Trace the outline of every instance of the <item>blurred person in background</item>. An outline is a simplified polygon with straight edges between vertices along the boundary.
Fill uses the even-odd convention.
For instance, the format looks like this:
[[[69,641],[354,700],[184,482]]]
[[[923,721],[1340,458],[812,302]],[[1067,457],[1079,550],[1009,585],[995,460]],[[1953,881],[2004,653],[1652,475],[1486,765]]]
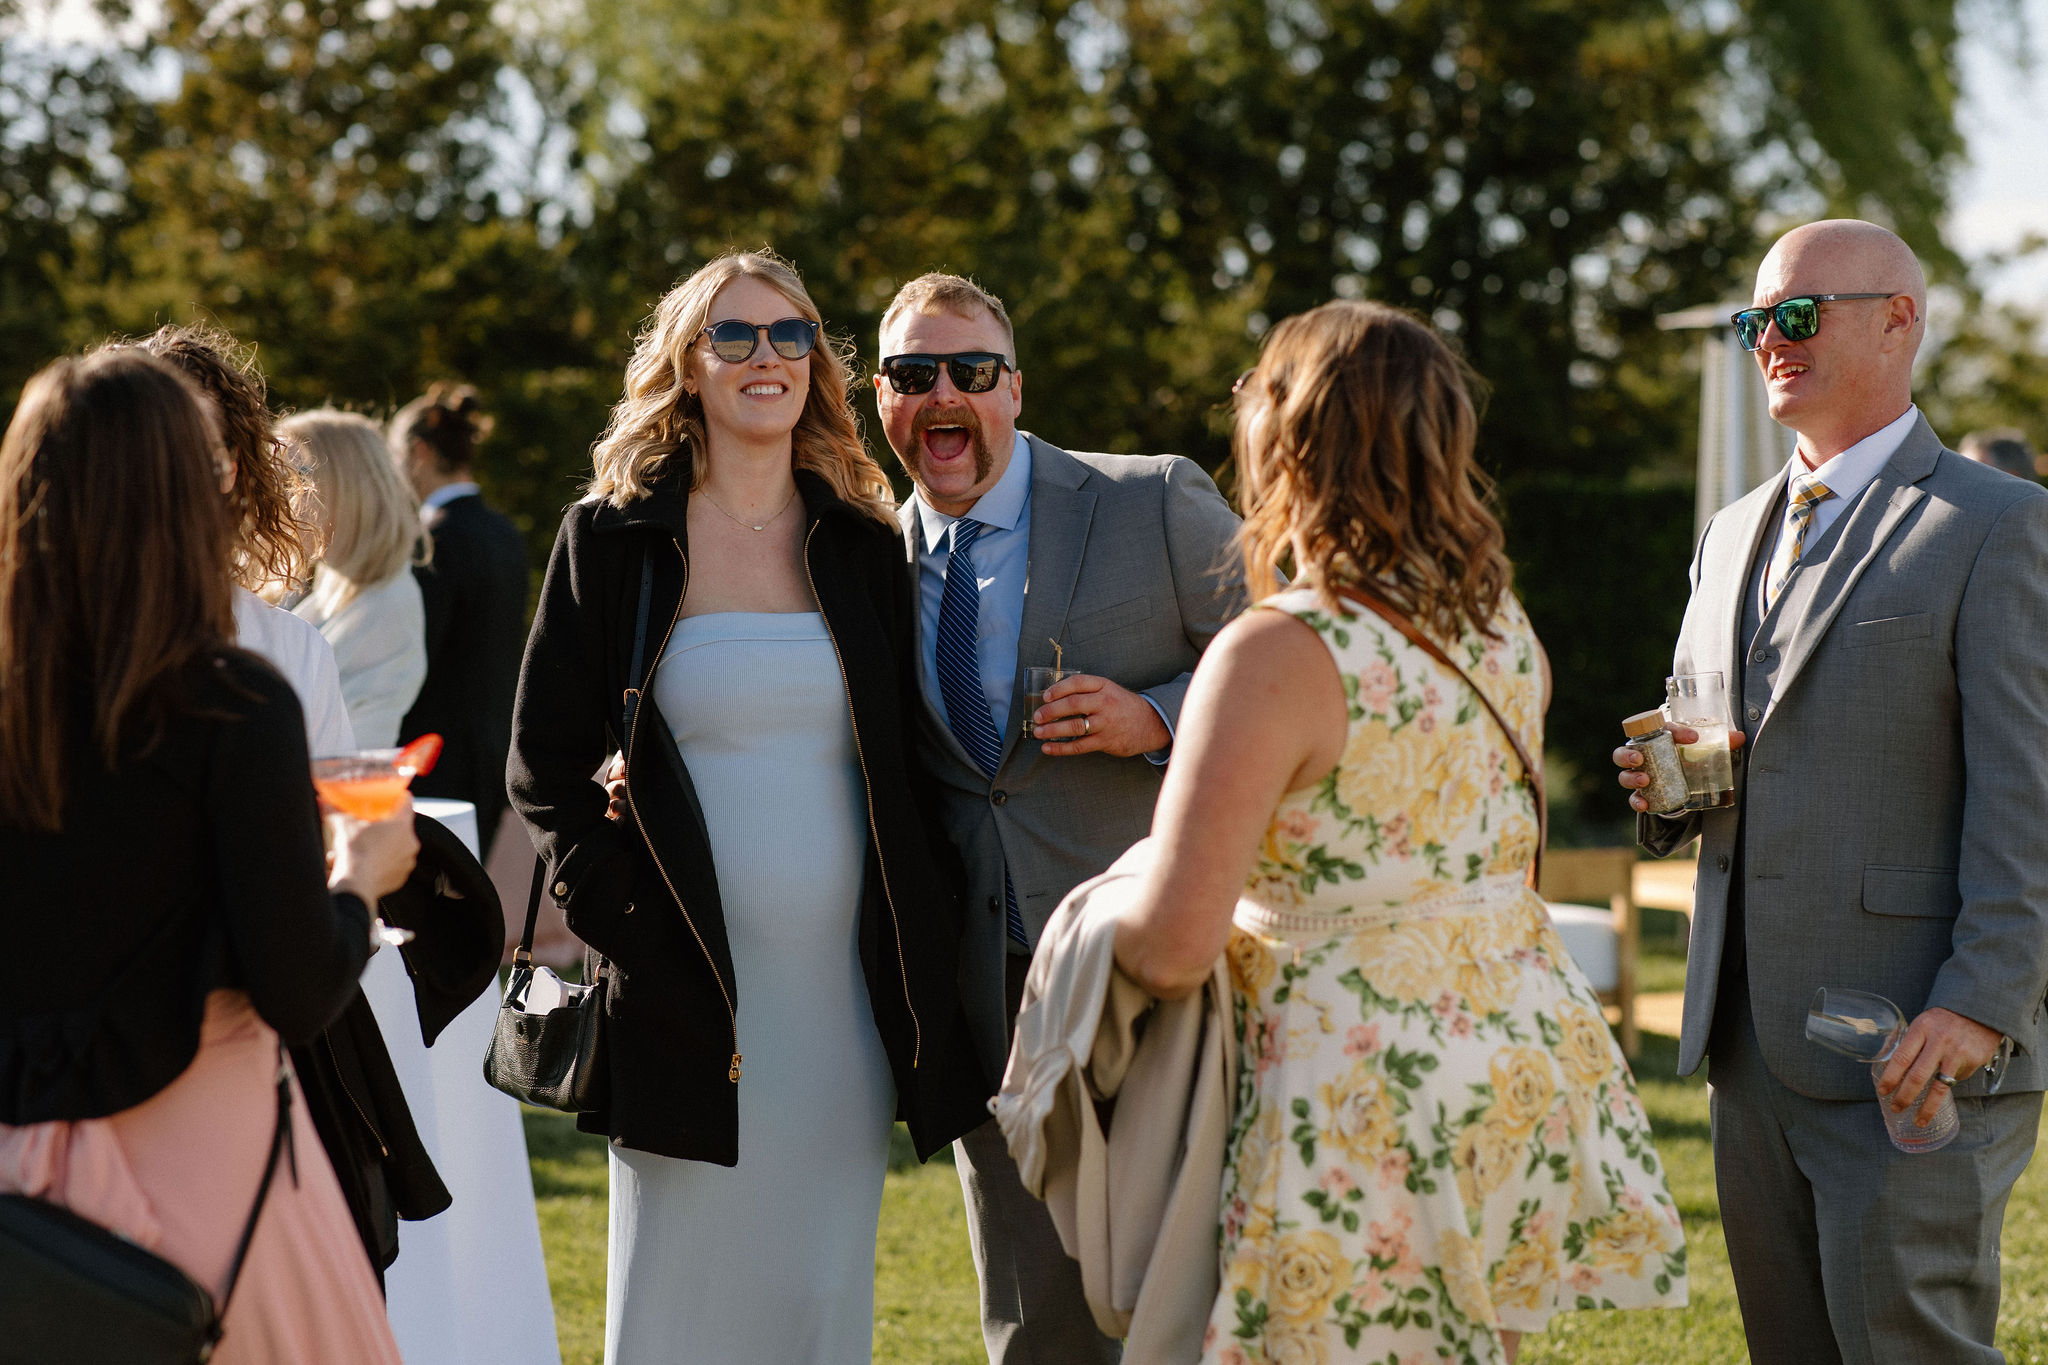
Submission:
[[[220,492],[236,518],[236,541],[232,563],[236,643],[264,658],[293,686],[305,715],[310,749],[315,756],[343,754],[357,749],[333,654],[316,627],[256,595],[266,585],[303,583],[319,547],[318,531],[304,519],[311,490],[276,434],[264,381],[247,350],[223,330],[205,325],[165,326],[139,344],[149,353],[170,363],[192,385],[213,435]]]
[[[511,522],[485,504],[473,474],[474,451],[493,428],[471,387],[437,383],[392,416],[387,434],[391,456],[420,498],[420,522],[431,542],[431,552],[415,571],[423,598],[427,672],[417,697],[398,729],[400,743],[430,731],[442,734],[446,746],[436,770],[415,782],[418,795],[468,800],[476,806],[480,849],[486,860],[506,807],[506,768],[515,692],[526,635],[525,610],[530,571],[524,541]]]
[[[1970,432],[1958,443],[1957,452],[1970,460],[1996,468],[2008,474],[2031,481],[2038,481],[2037,456],[2023,432],[2015,428],[1997,428]]]
[[[172,1261],[219,1298],[270,1160],[277,1160],[225,1323],[217,1365],[398,1363],[373,1274],[281,1048],[314,1038],[351,998],[370,948],[371,906],[404,883],[416,857],[410,805],[374,824],[333,816],[331,866],[324,851],[300,706],[291,687],[260,659],[236,647],[230,576],[242,546],[216,433],[178,373],[132,346],[56,362],[31,379],[0,446],[0,856],[8,868],[7,935],[27,960],[64,966],[19,976],[0,1003],[0,1190],[57,1203]],[[289,1124],[289,1159],[275,1157],[283,1124]]]
[[[367,749],[396,746],[401,722],[417,697],[428,670],[422,593],[411,569],[416,546],[421,546],[417,496],[389,459],[382,430],[361,415],[327,409],[293,415],[278,427],[316,489],[311,508],[322,546],[309,593],[291,610],[317,627],[334,652],[343,697],[357,744]]]

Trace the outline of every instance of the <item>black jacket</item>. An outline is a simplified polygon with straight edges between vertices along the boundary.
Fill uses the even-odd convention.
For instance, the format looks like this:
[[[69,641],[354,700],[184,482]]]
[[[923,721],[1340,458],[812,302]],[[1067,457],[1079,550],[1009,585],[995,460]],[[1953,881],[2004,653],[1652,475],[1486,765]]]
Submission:
[[[106,768],[76,707],[70,721],[62,829],[51,834],[0,825],[0,864],[8,868],[0,914],[18,970],[0,998],[0,1124],[98,1118],[130,1108],[158,1093],[184,1072],[197,1052],[208,993],[217,987],[238,987],[288,1046],[318,1035],[353,997],[368,950],[368,910],[355,895],[329,895],[302,711],[291,686],[254,655],[230,648],[192,663],[186,713],[171,721],[153,749]]]
[[[526,629],[525,610],[530,570],[524,540],[511,522],[472,495],[453,499],[427,518],[433,549],[431,562],[414,570],[423,598],[428,669],[419,694],[400,726],[401,743],[430,731],[443,735],[445,748],[435,769],[412,784],[416,795],[468,800],[477,806],[480,849],[487,857],[505,805],[504,773],[514,694]]]
[[[521,675],[508,776],[512,802],[528,823],[570,928],[613,964],[606,996],[611,1101],[608,1110],[580,1115],[579,1126],[630,1148],[733,1166],[737,1162],[738,1089],[744,1069],[736,1027],[737,1001],[747,982],[735,980],[706,824],[667,724],[648,698],[620,743],[624,691],[645,686],[681,611],[688,571],[684,467],[674,468],[630,508],[580,502],[566,514],[551,556]],[[961,872],[937,824],[935,803],[911,750],[917,681],[913,654],[914,606],[896,532],[839,500],[820,477],[798,472],[806,518],[805,563],[844,672],[868,801],[871,834],[859,915],[858,943],[874,1017],[891,1066],[903,1118],[922,1157],[984,1121],[989,1088],[967,1035],[957,989]],[[625,753],[630,817],[614,824],[592,774],[615,748]],[[648,553],[654,569],[642,677],[628,679],[642,563]]]

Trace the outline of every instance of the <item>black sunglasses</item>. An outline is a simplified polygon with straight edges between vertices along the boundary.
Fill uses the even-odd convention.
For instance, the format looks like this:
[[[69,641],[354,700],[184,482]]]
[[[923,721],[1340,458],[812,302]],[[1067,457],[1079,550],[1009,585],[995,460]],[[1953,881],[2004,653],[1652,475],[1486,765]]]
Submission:
[[[787,360],[801,359],[815,347],[820,325],[812,320],[792,317],[761,325],[739,320],[726,320],[703,328],[698,335],[709,334],[712,352],[723,362],[738,364],[749,361],[758,349],[761,334],[765,332],[769,344],[776,354]]]
[[[940,365],[946,366],[955,389],[967,394],[987,392],[995,387],[1004,369],[1015,370],[1001,354],[981,352],[964,352],[941,355],[907,354],[885,357],[880,369],[896,393],[903,395],[919,395],[931,391],[936,386]]]
[[[1825,302],[1893,298],[1895,293],[1832,293],[1789,298],[1771,306],[1746,309],[1730,315],[1740,343],[1746,351],[1757,351],[1771,320],[1775,320],[1780,330],[1789,341],[1807,340],[1818,332],[1820,320],[1820,304]]]

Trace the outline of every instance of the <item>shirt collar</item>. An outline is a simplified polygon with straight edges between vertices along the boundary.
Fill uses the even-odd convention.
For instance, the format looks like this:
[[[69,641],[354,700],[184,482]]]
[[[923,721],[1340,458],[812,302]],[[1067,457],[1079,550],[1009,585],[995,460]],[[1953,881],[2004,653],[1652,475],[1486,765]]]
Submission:
[[[998,481],[975,502],[966,515],[992,529],[1014,530],[1024,517],[1031,481],[1031,454],[1028,439],[1020,430],[1017,435],[1009,464]],[[915,500],[927,554],[936,553],[953,523],[959,518],[932,509],[920,495]]]
[[[1854,499],[1879,473],[1904,442],[1920,416],[1916,405],[1910,405],[1905,413],[1822,464],[1811,472],[1843,505]],[[1804,459],[1796,453],[1788,463],[1787,481],[1807,474]]]
[[[423,514],[437,509],[458,498],[481,493],[478,483],[465,481],[442,485],[422,499],[420,510]]]

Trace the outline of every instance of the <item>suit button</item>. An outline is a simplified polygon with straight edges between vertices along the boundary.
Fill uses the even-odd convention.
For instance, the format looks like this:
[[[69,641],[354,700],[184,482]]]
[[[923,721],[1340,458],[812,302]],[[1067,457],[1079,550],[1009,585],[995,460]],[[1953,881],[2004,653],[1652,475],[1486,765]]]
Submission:
[[[1761,665],[1769,663],[1771,658],[1771,650],[1764,648],[1759,648],[1754,653],[1752,657],[1753,662]]]
[[[1759,706],[1751,705],[1746,708],[1745,714],[1748,720],[1752,722],[1760,720],[1762,714],[1762,710]]]
[[[987,898],[987,909],[989,913],[994,914],[1000,912],[1000,905],[998,897],[992,895]]]
[[[553,895],[557,898],[567,897],[569,889],[565,881],[558,881],[553,888]]]
[[[1716,867],[1719,872],[1726,873],[1729,869],[1730,861],[1727,855],[1719,855],[1716,859]]]
[[[1008,799],[1007,792],[1001,789],[997,789],[990,795],[990,800],[993,805],[1000,806],[1005,805]]]

